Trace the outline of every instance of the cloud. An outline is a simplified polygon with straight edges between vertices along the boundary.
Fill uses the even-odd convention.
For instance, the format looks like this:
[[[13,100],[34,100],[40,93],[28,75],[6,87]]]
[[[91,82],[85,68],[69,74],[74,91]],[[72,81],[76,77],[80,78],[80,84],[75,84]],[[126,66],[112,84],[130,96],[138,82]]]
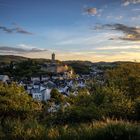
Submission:
[[[107,18],[108,19],[120,20],[123,19],[123,16],[119,15],[121,16],[118,16],[108,15]]]
[[[29,35],[33,35],[34,34],[26,30],[21,27],[15,26],[17,27],[11,28],[5,26],[1,26],[0,24],[0,30],[4,31],[6,33],[16,33]]]
[[[25,44],[19,44],[15,47],[21,48],[26,50],[30,50],[34,48],[38,48],[36,46]]]
[[[23,34],[31,35],[34,34],[30,32],[25,30],[22,28],[16,27],[18,28],[13,29],[18,33]]]
[[[13,31],[13,29],[10,29],[4,26],[0,26],[0,29],[7,33],[12,33]]]
[[[36,47],[31,45],[23,44],[19,44],[19,46],[18,44],[16,48],[20,48],[21,49],[25,52],[38,52],[49,51],[47,49],[39,48]]]
[[[139,4],[140,2],[140,0],[123,0],[123,6],[128,6],[130,4]]]
[[[98,50],[122,50],[135,49],[136,51],[136,49],[140,50],[140,47],[136,45],[132,46],[108,46],[97,48],[95,49]]]
[[[99,25],[95,27],[96,31],[98,29],[106,29],[111,30],[120,31],[124,33],[124,36],[116,38],[115,36],[115,39],[114,38],[110,38],[110,40],[113,40],[118,39],[132,41],[140,41],[140,27],[133,27],[122,24],[107,24],[103,25]]]
[[[43,52],[48,51],[45,49],[31,48],[27,48],[25,47],[26,48],[22,47],[18,48],[20,47],[14,47],[4,46],[0,46],[0,54],[23,54],[30,53]]]
[[[14,52],[23,53],[27,51],[21,48],[12,47],[4,46],[0,46],[0,52]]]
[[[98,13],[97,8],[86,8],[85,11],[85,13],[89,14],[87,15],[92,15],[93,16],[97,14]]]

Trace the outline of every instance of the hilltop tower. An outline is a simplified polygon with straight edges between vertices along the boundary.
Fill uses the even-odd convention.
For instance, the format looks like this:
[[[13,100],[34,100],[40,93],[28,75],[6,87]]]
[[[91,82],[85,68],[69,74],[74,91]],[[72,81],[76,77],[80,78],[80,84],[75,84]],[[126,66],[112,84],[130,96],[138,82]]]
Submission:
[[[55,62],[55,53],[52,53],[52,62]]]

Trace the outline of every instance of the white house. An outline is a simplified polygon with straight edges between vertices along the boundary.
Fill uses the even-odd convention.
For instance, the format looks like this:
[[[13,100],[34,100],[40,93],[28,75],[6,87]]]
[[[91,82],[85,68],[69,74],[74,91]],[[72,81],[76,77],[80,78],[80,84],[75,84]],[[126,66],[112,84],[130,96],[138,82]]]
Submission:
[[[31,81],[34,82],[40,81],[40,77],[31,77]]]
[[[51,94],[50,94],[52,89],[49,89],[47,88],[44,93],[43,98],[44,101],[50,100],[51,96]]]
[[[41,101],[43,100],[43,96],[42,95],[43,93],[44,92],[39,89],[33,89],[31,92],[33,99],[35,99]]]
[[[0,81],[5,82],[9,80],[10,80],[8,75],[0,75]]]
[[[51,97],[50,92],[51,94],[51,89],[46,88],[42,86],[36,85],[31,86],[33,87],[29,86],[28,85],[27,92],[32,95],[32,98],[40,101],[46,101],[50,99]]]
[[[47,76],[45,77],[46,76],[43,77],[42,75],[41,80],[42,81],[46,81],[50,79],[51,78]]]

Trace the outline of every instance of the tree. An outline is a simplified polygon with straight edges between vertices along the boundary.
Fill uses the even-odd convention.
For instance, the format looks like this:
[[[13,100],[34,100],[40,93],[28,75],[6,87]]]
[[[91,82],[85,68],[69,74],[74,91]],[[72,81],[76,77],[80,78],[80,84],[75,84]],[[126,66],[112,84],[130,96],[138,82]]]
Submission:
[[[2,121],[7,118],[18,118],[23,119],[31,117],[35,115],[35,112],[41,111],[42,105],[42,104],[38,102],[33,100],[25,91],[23,88],[14,83],[13,83],[9,85],[1,83],[0,84],[0,116],[2,119]]]
[[[53,89],[52,90],[50,94],[51,94],[51,100],[55,102],[57,104],[62,103],[64,100],[64,98],[62,94],[55,88]]]
[[[129,119],[133,119],[135,114],[134,109],[134,103],[130,98],[123,94],[120,90],[113,87],[103,87],[102,92],[99,94],[95,94],[94,97],[95,100],[94,101],[95,103],[100,102],[100,104],[98,104],[99,108],[103,111],[106,117],[114,117],[120,119],[118,118]]]
[[[140,64],[138,63],[125,63],[127,64],[122,64],[115,68],[111,70],[108,70],[106,73],[106,79],[108,83],[109,86],[113,86],[119,89],[125,94],[129,96],[133,99],[134,99],[140,96],[140,85],[139,87],[140,83]]]

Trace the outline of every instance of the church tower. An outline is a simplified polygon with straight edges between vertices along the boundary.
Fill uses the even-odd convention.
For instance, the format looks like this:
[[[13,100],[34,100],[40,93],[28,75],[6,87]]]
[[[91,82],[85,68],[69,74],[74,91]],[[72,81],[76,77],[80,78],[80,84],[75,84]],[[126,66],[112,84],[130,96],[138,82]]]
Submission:
[[[55,53],[52,53],[52,62],[55,62]]]

